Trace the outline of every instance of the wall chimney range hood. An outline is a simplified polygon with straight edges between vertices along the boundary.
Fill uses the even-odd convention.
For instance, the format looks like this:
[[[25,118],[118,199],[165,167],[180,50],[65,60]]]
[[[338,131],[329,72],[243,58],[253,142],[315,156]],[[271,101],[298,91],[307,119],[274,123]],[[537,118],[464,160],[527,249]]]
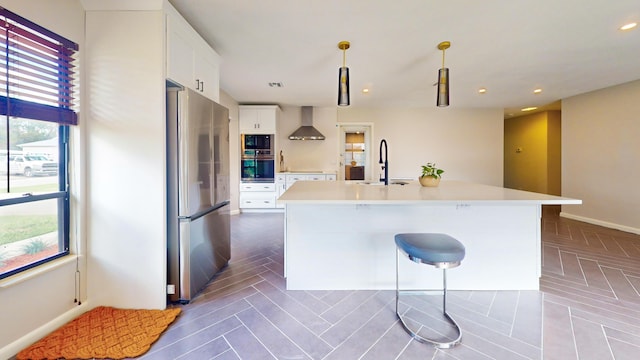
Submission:
[[[313,106],[301,106],[301,126],[290,135],[289,136],[289,140],[325,140],[325,136],[312,126],[313,122]]]

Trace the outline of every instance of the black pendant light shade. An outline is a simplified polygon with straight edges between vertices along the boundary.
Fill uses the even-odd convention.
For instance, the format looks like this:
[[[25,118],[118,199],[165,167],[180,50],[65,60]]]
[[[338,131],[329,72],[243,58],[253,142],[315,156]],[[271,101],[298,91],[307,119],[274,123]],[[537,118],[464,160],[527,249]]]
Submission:
[[[338,98],[338,106],[350,106],[349,81],[349,69],[346,67],[340,67],[339,70]]]
[[[449,68],[442,68],[438,70],[437,101],[437,106],[442,107],[449,106]]]
[[[445,67],[444,63],[445,57],[445,50],[449,48],[451,44],[449,41],[445,41],[438,44],[437,48],[442,51],[442,68],[439,69],[438,74],[437,97],[437,101],[436,103],[438,107],[444,107],[449,106],[449,69]]]
[[[341,41],[338,45],[339,49],[343,50],[343,65],[339,69],[338,95],[338,106],[349,106],[350,104],[349,70],[346,66],[346,50],[350,47],[350,43],[347,41]]]

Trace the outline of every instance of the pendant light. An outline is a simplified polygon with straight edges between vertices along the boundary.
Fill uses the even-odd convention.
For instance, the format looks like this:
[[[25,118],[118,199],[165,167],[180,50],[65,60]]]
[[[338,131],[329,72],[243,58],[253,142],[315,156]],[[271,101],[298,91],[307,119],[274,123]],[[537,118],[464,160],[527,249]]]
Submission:
[[[438,72],[437,101],[437,107],[444,107],[449,106],[449,69],[445,67],[445,50],[449,48],[451,44],[449,41],[445,41],[438,44],[437,48],[442,51],[442,68],[440,68]]]
[[[339,71],[338,101],[338,106],[350,106],[349,81],[349,70],[346,66],[346,50],[350,48],[350,43],[347,41],[341,41],[338,45],[339,49],[343,50],[343,64]]]

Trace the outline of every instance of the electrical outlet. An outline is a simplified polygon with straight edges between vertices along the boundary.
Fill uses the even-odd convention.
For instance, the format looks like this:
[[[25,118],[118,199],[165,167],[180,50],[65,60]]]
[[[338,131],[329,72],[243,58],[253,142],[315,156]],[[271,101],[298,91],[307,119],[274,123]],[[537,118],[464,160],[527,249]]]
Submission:
[[[167,294],[170,295],[174,295],[175,293],[175,285],[171,284],[168,284],[167,287]]]

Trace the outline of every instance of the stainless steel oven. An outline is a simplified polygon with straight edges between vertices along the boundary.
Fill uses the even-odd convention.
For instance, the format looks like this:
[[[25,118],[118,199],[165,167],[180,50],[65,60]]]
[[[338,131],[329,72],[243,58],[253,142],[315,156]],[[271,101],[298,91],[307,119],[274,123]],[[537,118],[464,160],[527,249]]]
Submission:
[[[274,135],[252,134],[242,134],[242,142],[243,150],[254,150],[259,151],[264,154],[268,154],[273,155],[273,139]]]
[[[241,155],[241,182],[274,182],[275,178],[274,146],[273,139],[274,135],[241,134],[241,141],[242,150]]]

